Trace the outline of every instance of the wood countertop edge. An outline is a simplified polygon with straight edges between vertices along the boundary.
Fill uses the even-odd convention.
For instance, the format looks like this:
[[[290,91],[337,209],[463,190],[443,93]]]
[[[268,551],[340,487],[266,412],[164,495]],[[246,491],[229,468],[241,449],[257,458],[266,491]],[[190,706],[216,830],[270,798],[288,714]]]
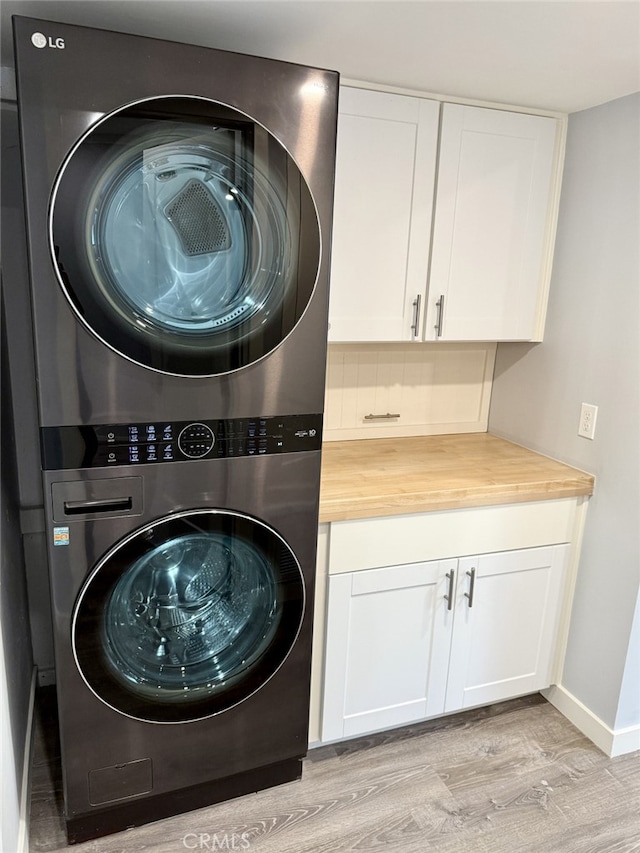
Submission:
[[[503,487],[498,487],[494,493],[487,493],[485,489],[482,495],[449,493],[441,495],[427,492],[423,495],[387,495],[375,500],[367,498],[320,499],[319,523],[323,523],[386,516],[478,507],[577,497],[587,497],[593,494],[593,488],[589,488],[583,483],[573,485],[567,484],[560,486],[554,485],[546,489],[531,489],[527,488],[508,491]]]
[[[521,447],[528,459],[540,459],[541,470],[534,473],[530,470],[523,474],[522,479],[510,478],[505,482],[479,482],[476,469],[472,482],[437,488],[416,488],[416,482],[412,483],[413,489],[406,481],[396,489],[390,479],[383,475],[377,482],[378,491],[372,495],[369,483],[359,483],[338,493],[338,485],[329,474],[321,486],[319,518],[320,523],[437,511],[578,497],[587,497],[593,494],[595,479],[592,475]],[[557,471],[542,470],[548,462],[560,467]],[[504,441],[505,448],[511,443]]]

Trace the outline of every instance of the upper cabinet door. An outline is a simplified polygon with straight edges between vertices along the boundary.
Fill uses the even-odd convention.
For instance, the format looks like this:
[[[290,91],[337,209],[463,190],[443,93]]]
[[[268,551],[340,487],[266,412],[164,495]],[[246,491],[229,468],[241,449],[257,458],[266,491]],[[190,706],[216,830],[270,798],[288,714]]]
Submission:
[[[429,100],[347,87],[340,90],[331,281],[329,341],[405,341],[421,338],[420,320],[426,292],[440,104]]]
[[[541,338],[550,267],[555,205],[556,140],[561,123],[554,118],[446,103],[443,109],[425,340],[528,340]]]

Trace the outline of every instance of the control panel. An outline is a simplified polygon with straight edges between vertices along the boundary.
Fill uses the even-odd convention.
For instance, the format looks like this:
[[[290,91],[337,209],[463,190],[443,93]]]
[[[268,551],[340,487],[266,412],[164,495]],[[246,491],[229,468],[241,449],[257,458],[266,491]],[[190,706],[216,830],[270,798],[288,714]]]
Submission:
[[[45,427],[41,428],[43,468],[47,470],[106,467],[186,461],[320,450],[322,433],[322,414],[267,417],[85,426]]]

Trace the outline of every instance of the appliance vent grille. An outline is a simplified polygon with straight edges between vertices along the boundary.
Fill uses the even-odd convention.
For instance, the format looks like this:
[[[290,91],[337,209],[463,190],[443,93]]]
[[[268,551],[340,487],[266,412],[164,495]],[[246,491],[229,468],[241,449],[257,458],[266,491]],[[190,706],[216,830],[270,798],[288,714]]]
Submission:
[[[188,182],[165,208],[165,215],[174,228],[187,255],[192,256],[212,253],[228,249],[231,244],[230,234],[224,218],[216,201],[202,182],[194,179]]]

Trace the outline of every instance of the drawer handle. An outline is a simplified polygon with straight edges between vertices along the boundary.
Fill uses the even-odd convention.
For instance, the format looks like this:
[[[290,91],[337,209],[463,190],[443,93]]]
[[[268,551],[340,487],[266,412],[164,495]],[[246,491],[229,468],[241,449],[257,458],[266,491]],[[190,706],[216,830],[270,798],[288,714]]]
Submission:
[[[463,595],[468,598],[468,605],[470,609],[473,605],[475,585],[476,571],[475,567],[465,573],[470,577],[470,581],[469,592]]]
[[[441,294],[439,299],[436,301],[437,313],[437,321],[435,325],[436,333],[436,337],[442,337],[442,329],[444,310],[444,304],[445,298],[444,294]]]
[[[106,512],[129,511],[133,508],[133,502],[131,496],[126,498],[102,499],[78,501],[64,501],[64,511],[65,515],[76,515],[94,512]]]
[[[385,420],[399,418],[401,417],[400,413],[390,413],[388,412],[384,414],[375,414],[371,413],[365,416],[364,415],[364,420],[387,419]]]
[[[449,585],[448,594],[444,595],[444,599],[448,602],[447,606],[447,610],[451,611],[453,609],[454,589],[455,575],[455,571],[452,569],[451,571],[446,573],[445,577],[449,579]]]

